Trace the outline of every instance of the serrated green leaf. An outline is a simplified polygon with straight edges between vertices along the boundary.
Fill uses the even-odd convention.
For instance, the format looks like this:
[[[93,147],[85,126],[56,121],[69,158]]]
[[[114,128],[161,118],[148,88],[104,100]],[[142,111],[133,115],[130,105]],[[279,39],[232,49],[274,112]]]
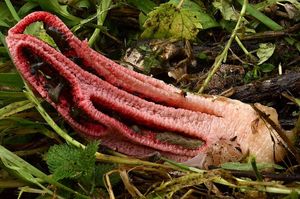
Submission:
[[[144,24],[145,31],[141,35],[142,38],[166,38],[183,39],[187,39],[191,40],[195,39],[200,29],[212,27],[217,25],[205,12],[201,11],[201,8],[196,4],[189,1],[185,1],[185,3],[181,8],[177,8],[173,1],[168,3],[162,4],[156,8],[148,14],[148,18]]]
[[[181,10],[177,10],[176,6],[172,4],[166,3],[157,8],[153,11],[149,13],[149,18],[144,25],[145,29],[141,36],[143,38],[171,38],[182,39],[180,38],[189,39],[194,39],[198,33],[200,28],[202,27],[198,20],[196,20],[189,12],[185,12]]]
[[[260,45],[259,43],[259,48],[256,53],[259,59],[258,64],[259,65],[260,65],[269,59],[273,54],[275,50],[276,45],[272,43],[261,43]]]
[[[203,30],[215,27],[218,27],[219,25],[214,18],[205,11],[205,9],[204,5],[198,5],[202,2],[201,1],[197,1],[197,3],[194,2],[190,0],[185,0],[181,8],[187,12],[190,12],[195,13],[196,17],[197,15],[197,20],[199,20],[199,24],[200,22]],[[174,4],[177,5],[180,3],[180,0],[170,0],[169,2]]]
[[[47,189],[43,186],[42,186],[40,182],[45,182],[51,184],[60,189],[62,189],[71,193],[75,195],[80,195],[82,199],[83,198],[87,199],[90,198],[77,192],[54,180],[50,177],[38,169],[19,157],[15,154],[0,145],[0,159],[1,161],[5,166],[6,167],[11,170],[11,172],[15,174],[21,178],[34,184],[44,189]],[[55,196],[53,192],[49,190],[48,194],[50,194],[54,197],[58,197],[59,196],[55,194]]]
[[[49,167],[51,173],[53,173],[53,179],[60,180],[65,178],[74,179],[79,179],[90,180],[94,174],[95,170],[95,154],[97,150],[98,146],[98,142],[92,142],[84,149],[77,148],[77,147],[65,144],[60,145],[56,145],[50,148],[47,154],[47,163]]]

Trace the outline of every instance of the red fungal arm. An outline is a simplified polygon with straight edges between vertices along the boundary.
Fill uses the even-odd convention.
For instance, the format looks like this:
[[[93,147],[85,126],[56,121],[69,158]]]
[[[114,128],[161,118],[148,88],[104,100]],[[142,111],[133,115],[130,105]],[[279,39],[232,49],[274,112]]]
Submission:
[[[236,138],[243,154],[249,152],[257,155],[258,161],[273,161],[274,154],[271,136],[269,132],[269,128],[259,117],[251,107],[238,101],[216,96],[196,96],[188,93],[186,97],[180,94],[180,90],[163,82],[127,69],[115,63],[88,47],[87,43],[81,41],[72,34],[59,18],[46,12],[35,12],[26,17],[10,30],[6,39],[14,62],[24,79],[66,119],[71,126],[86,135],[100,138],[104,144],[121,152],[133,155],[142,156],[158,151],[170,158],[181,161],[189,159],[199,154],[203,154],[213,144],[222,139]],[[60,52],[38,39],[23,33],[26,27],[35,21],[41,21],[59,37],[58,41],[62,48]],[[168,138],[158,139],[164,132],[172,132],[163,134],[178,135],[178,140],[182,139],[181,143],[175,143]],[[277,121],[276,114],[273,109],[263,107],[272,114],[273,120]],[[203,143],[197,147],[190,147],[186,143],[191,144],[201,142]],[[276,152],[282,151],[276,140],[275,146]],[[57,100],[53,99],[53,91],[57,91]],[[74,115],[74,110],[79,110],[79,115]],[[41,66],[35,72],[34,66]],[[254,128],[257,133],[255,137],[253,133]],[[261,152],[264,152],[265,156],[261,158]],[[261,140],[258,145],[255,140]],[[283,157],[279,153],[278,158]],[[265,148],[260,147],[265,144]]]

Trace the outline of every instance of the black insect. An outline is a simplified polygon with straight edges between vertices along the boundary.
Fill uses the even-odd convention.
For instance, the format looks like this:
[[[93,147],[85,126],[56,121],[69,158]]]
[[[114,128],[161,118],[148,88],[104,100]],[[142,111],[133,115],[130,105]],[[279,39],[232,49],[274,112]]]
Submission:
[[[187,95],[187,92],[183,90],[181,90],[179,94],[184,97],[188,96]]]
[[[131,128],[135,133],[142,133],[142,132],[141,128],[137,125],[132,125]]]
[[[57,103],[59,101],[59,97],[63,88],[64,88],[65,84],[61,82],[59,82],[57,86],[53,87],[51,87],[48,91],[49,96],[51,100],[55,103]]]
[[[76,120],[76,121],[81,123],[86,122],[90,122],[91,120],[92,119],[88,119],[90,118],[80,109],[77,107],[73,106],[71,107],[69,112],[72,118]]]
[[[162,155],[157,151],[149,155],[149,157],[147,157],[147,160],[151,162],[157,162],[161,159]]]
[[[39,70],[44,63],[45,62],[37,62],[30,65],[30,71],[31,75],[36,75],[38,70]]]
[[[68,43],[65,35],[55,28],[51,26],[45,25],[46,33],[50,36],[51,36],[54,41],[60,50],[60,51],[65,52],[70,50],[71,48]]]
[[[76,107],[71,107],[70,110],[70,114],[73,118],[77,118],[81,113],[82,111]]]
[[[83,59],[79,57],[75,56],[70,56],[72,57],[68,57],[71,61],[80,66],[83,65]]]

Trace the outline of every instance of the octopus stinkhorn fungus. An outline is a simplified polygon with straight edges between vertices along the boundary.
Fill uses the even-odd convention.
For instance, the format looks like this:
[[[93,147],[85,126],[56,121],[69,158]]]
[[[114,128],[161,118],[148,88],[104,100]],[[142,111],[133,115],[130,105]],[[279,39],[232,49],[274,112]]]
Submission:
[[[101,139],[101,143],[115,150],[132,156],[143,157],[158,151],[162,155],[171,159],[183,162],[188,161],[201,167],[208,159],[212,159],[215,155],[225,161],[231,159],[225,155],[250,154],[255,155],[258,162],[274,162],[282,159],[284,155],[284,150],[272,127],[260,118],[256,111],[249,105],[236,100],[218,96],[194,95],[190,93],[184,94],[178,89],[161,81],[130,70],[119,65],[91,49],[85,41],[79,41],[58,17],[46,12],[34,12],[26,17],[9,30],[6,40],[12,58],[19,72],[32,88],[44,99],[52,105],[74,129],[86,135],[96,138]],[[47,33],[53,38],[59,49],[54,48],[32,35],[23,34],[26,27],[37,20],[43,22]],[[257,104],[260,110],[264,111],[278,125],[277,114],[274,109]]]

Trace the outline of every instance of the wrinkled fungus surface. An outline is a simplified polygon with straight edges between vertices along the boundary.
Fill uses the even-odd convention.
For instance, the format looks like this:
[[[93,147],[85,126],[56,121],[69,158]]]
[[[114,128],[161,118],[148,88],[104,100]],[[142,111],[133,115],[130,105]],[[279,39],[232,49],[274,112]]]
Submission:
[[[178,89],[159,80],[146,76],[125,68],[89,48],[86,41],[79,41],[58,17],[46,12],[35,12],[26,17],[10,30],[6,39],[13,60],[18,70],[31,87],[55,108],[74,129],[88,136],[101,139],[101,143],[113,149],[126,154],[141,157],[158,152],[171,159],[179,161],[187,161],[194,165],[203,166],[205,162],[212,159],[211,164],[237,159],[245,154],[254,154],[259,162],[271,162],[282,159],[284,151],[271,127],[259,117],[252,107],[239,101],[217,96],[197,96],[189,93],[185,95]],[[47,33],[52,37],[57,45],[58,50],[33,36],[24,34],[25,28],[32,23],[38,21],[43,22]],[[273,121],[278,124],[276,110],[257,104],[260,109],[268,114]],[[214,160],[214,154],[218,154],[215,158],[222,157],[222,160]]]

